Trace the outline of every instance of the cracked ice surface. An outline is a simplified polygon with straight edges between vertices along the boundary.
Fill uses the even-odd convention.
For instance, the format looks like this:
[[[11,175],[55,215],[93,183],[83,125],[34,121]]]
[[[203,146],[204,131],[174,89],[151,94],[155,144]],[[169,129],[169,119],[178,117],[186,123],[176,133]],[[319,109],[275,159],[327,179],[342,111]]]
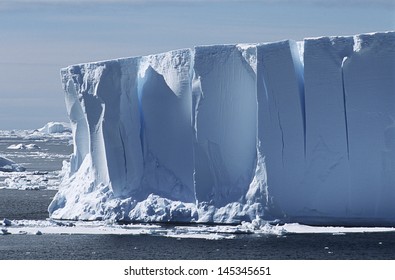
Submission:
[[[395,224],[395,125],[395,32],[385,32],[352,36],[311,38],[298,42],[288,40],[274,43],[206,46],[168,52],[162,54],[75,65],[62,69],[62,80],[74,137],[74,152],[59,191],[49,208],[52,217],[63,219],[108,219],[142,221],[162,221],[238,223],[259,218],[325,224]]]

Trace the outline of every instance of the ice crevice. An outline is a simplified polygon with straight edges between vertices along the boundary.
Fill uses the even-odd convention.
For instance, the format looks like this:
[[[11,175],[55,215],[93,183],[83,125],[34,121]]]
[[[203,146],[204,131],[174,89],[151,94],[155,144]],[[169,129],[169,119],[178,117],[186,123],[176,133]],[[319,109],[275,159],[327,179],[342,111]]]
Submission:
[[[281,121],[279,113],[277,113],[277,115],[278,123],[281,135],[281,159],[283,167],[284,167],[284,150],[285,146],[284,139],[284,133],[281,123]]]
[[[395,32],[383,32],[352,36],[309,38],[300,43],[289,40],[270,43],[205,46],[171,51],[159,54],[75,65],[62,69],[61,74],[67,108],[74,136],[74,151],[69,164],[65,164],[65,175],[59,191],[49,208],[50,217],[60,219],[106,219],[134,221],[238,223],[255,219],[276,219],[316,224],[395,223],[395,141],[393,123],[395,96]]]
[[[343,70],[345,62],[346,62],[347,58],[348,57],[344,57],[342,63],[341,67],[342,83],[343,94],[344,110],[344,114],[345,128],[346,134],[347,152],[347,157],[349,161],[350,159],[350,152],[349,147],[350,149],[349,136],[348,126],[347,111],[347,106],[346,91],[344,83],[344,70]]]

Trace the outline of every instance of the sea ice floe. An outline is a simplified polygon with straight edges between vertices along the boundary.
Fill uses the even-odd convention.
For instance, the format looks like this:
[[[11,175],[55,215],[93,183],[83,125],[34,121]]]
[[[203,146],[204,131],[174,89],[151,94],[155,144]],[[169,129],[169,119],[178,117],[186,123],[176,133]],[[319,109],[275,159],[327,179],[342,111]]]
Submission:
[[[20,143],[22,144],[13,144],[7,147],[7,149],[14,150],[36,150],[41,148],[38,145],[34,144],[24,144]]]
[[[213,225],[194,225],[184,226],[156,224],[130,224],[124,225],[102,221],[94,221],[90,222],[78,221],[65,223],[54,220],[39,221],[31,220],[13,220],[12,225],[3,230],[8,234],[29,234],[33,235],[62,234],[105,234],[128,235],[144,235],[161,236],[175,238],[184,238],[219,239],[231,239],[245,237],[259,237],[263,235],[268,235],[283,236],[287,234],[315,233],[318,234],[322,233],[341,234],[371,232],[395,232],[395,228],[371,227],[373,228],[351,227],[314,227],[297,224],[273,225],[264,221],[255,221],[260,224],[260,228],[252,227],[247,223],[237,226]]]

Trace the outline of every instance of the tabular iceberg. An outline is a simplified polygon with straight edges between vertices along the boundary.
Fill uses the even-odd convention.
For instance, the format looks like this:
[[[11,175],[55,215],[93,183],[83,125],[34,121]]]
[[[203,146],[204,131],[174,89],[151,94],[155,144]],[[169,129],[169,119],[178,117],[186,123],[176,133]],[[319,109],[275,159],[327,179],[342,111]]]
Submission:
[[[74,152],[69,163],[64,166],[65,175],[60,189],[49,207],[50,216],[60,219],[110,219],[130,221],[239,223],[257,218],[325,224],[395,224],[395,32],[384,32],[344,37],[326,37],[307,39],[300,43],[289,40],[274,43],[204,46],[141,57],[128,58],[70,66],[61,71],[68,112],[74,136]]]

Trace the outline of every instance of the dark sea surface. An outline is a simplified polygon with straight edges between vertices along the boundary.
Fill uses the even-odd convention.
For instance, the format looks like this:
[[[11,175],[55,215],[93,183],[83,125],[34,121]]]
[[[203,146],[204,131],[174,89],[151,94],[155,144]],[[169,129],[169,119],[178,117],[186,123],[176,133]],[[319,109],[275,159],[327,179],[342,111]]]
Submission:
[[[0,259],[73,259],[82,260],[91,259],[95,260],[102,259],[156,259],[160,260],[179,259],[257,259],[294,260],[299,259],[303,260],[324,259],[328,260],[335,259],[349,260],[354,259],[395,259],[395,233],[355,233],[343,235],[321,234],[293,234],[282,236],[262,236],[258,237],[242,236],[236,239],[228,240],[182,239],[144,235],[17,235],[6,235],[0,236]]]
[[[63,160],[67,159],[72,152],[73,148],[72,145],[68,145],[69,140],[63,139],[26,139],[18,137],[11,138],[7,137],[0,137],[0,155],[8,158],[22,165],[26,168],[26,171],[44,171],[48,172],[60,170],[62,167]],[[40,149],[26,150],[14,150],[6,149],[11,145],[16,145],[19,144],[34,144],[41,148]]]
[[[280,236],[270,235],[238,235],[236,239],[210,240],[189,238],[184,239],[147,235],[67,235],[63,234],[23,235],[18,234],[0,235],[0,259],[20,260],[33,259],[54,259],[58,260],[71,259],[83,260],[88,259],[156,259],[160,260],[175,259],[274,259],[278,260],[319,259],[339,259],[343,260],[358,259],[395,259],[395,233],[350,233],[341,235],[325,234],[288,234]],[[25,165],[31,171],[52,171],[60,169],[62,160],[72,151],[65,140],[52,140],[44,142],[37,141],[26,141],[19,139],[0,139],[0,152],[5,153],[12,159]],[[36,220],[44,220],[48,218],[47,207],[57,191],[44,189],[36,190],[0,190],[0,221],[4,218],[19,220],[25,219]],[[36,151],[13,151],[5,149],[8,145],[17,143],[37,143],[41,148],[40,152]],[[47,154],[59,155],[49,158]]]
[[[48,213],[47,209],[53,197],[57,191],[53,190],[14,190],[0,189],[0,219],[6,218],[9,219],[21,220],[23,219],[40,220],[44,220],[48,217]]]

